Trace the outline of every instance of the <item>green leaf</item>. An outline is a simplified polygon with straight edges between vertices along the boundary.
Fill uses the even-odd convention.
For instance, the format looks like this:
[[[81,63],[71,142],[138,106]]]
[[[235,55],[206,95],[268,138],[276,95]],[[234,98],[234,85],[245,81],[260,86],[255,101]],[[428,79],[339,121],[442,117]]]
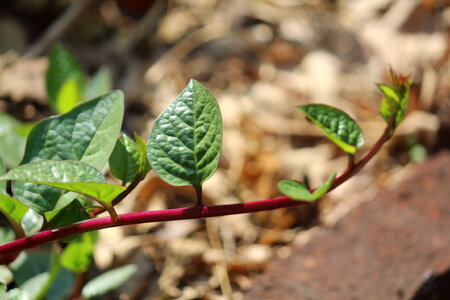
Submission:
[[[17,120],[5,113],[0,113],[0,157],[6,165],[10,168],[17,166],[20,162],[24,153],[26,138],[20,131],[23,125]]]
[[[43,272],[31,278],[26,281],[21,285],[21,289],[25,291],[30,295],[34,296],[39,294],[47,281],[49,280],[50,276],[51,275],[47,272]],[[34,297],[31,299],[35,299]]]
[[[337,173],[333,173],[326,181],[327,182],[321,184],[312,194],[308,189],[303,183],[297,181],[291,180],[283,180],[279,182],[277,186],[282,193],[294,200],[307,201],[311,202],[315,201],[323,195],[329,190],[333,183]]]
[[[95,231],[82,234],[79,239],[73,241],[66,247],[61,255],[61,263],[64,267],[73,272],[78,273],[82,273],[88,270],[91,263],[95,244],[98,238],[98,232]]]
[[[46,75],[46,85],[49,103],[53,110],[57,113],[64,113],[71,110],[76,104],[83,100],[84,90],[84,75],[78,64],[69,52],[62,47],[58,46],[51,50],[49,61],[49,66]]]
[[[86,99],[91,99],[102,95],[105,94],[110,91],[112,87],[111,78],[111,74],[108,68],[104,67],[101,67],[88,83],[86,87]]]
[[[336,173],[333,173],[325,182],[318,187],[316,189],[313,193],[312,195],[314,200],[318,199],[320,197],[329,191],[329,190],[333,183],[335,178],[336,178]]]
[[[156,120],[147,143],[147,155],[151,166],[162,179],[173,185],[188,185],[199,186],[214,173],[217,167],[221,151],[222,127],[221,114],[216,100],[209,90],[208,90],[195,80],[191,80],[186,87],[178,96],[161,114]]]
[[[82,289],[82,296],[89,299],[90,298],[101,296],[125,283],[137,270],[137,267],[134,265],[127,265],[122,267],[111,270],[102,274],[88,282]]]
[[[139,149],[137,145],[131,138],[124,134],[118,139],[112,154],[109,159],[109,166],[111,171],[114,176],[121,180],[125,183],[132,182],[136,177],[139,171],[140,163],[140,154]]]
[[[51,117],[37,124],[31,131],[28,137],[24,157],[21,164],[33,161],[51,159],[60,160],[79,160],[88,164],[97,169],[103,169],[113,149],[121,127],[124,105],[122,92],[116,91],[76,106],[72,111],[62,115]],[[63,195],[62,191],[48,186],[41,186],[31,183],[13,182],[13,191],[18,200],[25,204],[32,203],[38,207],[37,211],[42,214],[67,204],[77,196],[72,193]]]
[[[364,138],[361,129],[351,117],[341,110],[326,105],[318,104],[314,104],[296,107],[301,111],[303,111],[312,122],[324,131],[325,135],[338,146],[347,153],[354,154],[357,148],[361,147],[364,143]]]
[[[80,221],[89,219],[90,218],[89,214],[85,210],[83,204],[78,200],[76,199],[68,205],[58,210],[46,213],[45,215],[50,227],[53,228],[58,228],[66,226]]]
[[[41,230],[44,220],[44,218],[38,213],[31,209],[29,209],[26,213],[21,220],[21,225],[24,230],[25,234],[28,236],[38,232]]]
[[[0,195],[8,195],[6,189],[6,182],[2,181],[4,182],[0,182]],[[6,169],[0,157],[0,175],[3,175],[6,171]]]
[[[49,186],[74,192],[85,195],[94,199],[104,206],[108,206],[109,202],[126,189],[122,186],[107,184],[105,179],[102,173],[89,165],[79,161],[68,161],[43,160],[25,164],[11,170],[3,176],[0,176],[0,180],[12,180]],[[46,201],[40,202],[30,202],[26,198],[21,201],[33,209],[39,212],[47,212],[64,207],[69,204],[61,201],[54,203]],[[16,193],[18,187],[14,185],[14,193]],[[20,190],[19,193],[26,194],[27,191]]]
[[[277,183],[277,185],[279,190],[285,195],[289,197],[294,200],[309,201],[311,202],[314,201],[312,195],[309,191],[307,187],[301,182],[296,181],[292,180],[283,180]]]
[[[392,118],[394,119],[393,128],[391,129],[395,129],[404,119],[407,107],[407,103],[409,98],[409,92],[412,81],[410,77],[401,75],[396,73],[392,70],[390,70],[391,75],[393,83],[393,86],[382,84],[378,84],[377,86],[384,96],[381,102],[380,107],[380,114],[385,120],[388,124]]]
[[[143,139],[136,133],[134,133],[135,140],[139,150],[140,155],[139,168],[139,173],[141,176],[141,178],[145,177],[145,176],[151,169],[150,163],[149,162],[147,158],[147,144],[144,139]]]
[[[28,292],[22,289],[16,288],[12,289],[7,292],[7,300],[32,300],[32,299]]]
[[[17,235],[25,235],[21,225],[21,221],[27,212],[29,208],[24,205],[14,198],[4,195],[0,195],[0,210],[6,217],[14,229]]]

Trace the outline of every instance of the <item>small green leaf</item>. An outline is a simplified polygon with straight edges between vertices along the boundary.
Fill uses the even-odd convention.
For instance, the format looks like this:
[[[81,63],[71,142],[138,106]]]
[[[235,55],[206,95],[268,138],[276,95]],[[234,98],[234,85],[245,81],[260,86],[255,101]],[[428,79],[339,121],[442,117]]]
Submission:
[[[323,195],[328,192],[333,183],[335,178],[336,178],[336,173],[333,173],[325,182],[318,187],[317,188],[312,194],[313,199],[315,200],[322,196]]]
[[[109,202],[126,189],[122,186],[107,184],[105,179],[102,173],[89,165],[78,161],[41,160],[26,164],[20,166],[11,170],[3,176],[0,176],[0,180],[12,180],[49,186],[74,192],[85,195],[94,199],[104,206],[108,206]],[[60,202],[55,205],[55,203],[34,203],[25,198],[22,202],[33,209],[46,212],[62,208],[71,202]],[[13,191],[15,194],[18,186],[13,186]],[[21,194],[26,194],[26,191],[20,191]]]
[[[285,195],[289,197],[294,200],[307,201],[311,202],[314,201],[312,195],[309,191],[307,187],[301,182],[296,181],[292,180],[281,180],[277,185],[279,190]]]
[[[326,181],[326,182],[322,184],[311,194],[308,188],[302,183],[297,181],[291,180],[283,180],[279,182],[277,186],[282,193],[294,200],[307,201],[311,202],[315,201],[322,196],[329,190],[333,183],[337,173],[333,173]]]
[[[296,107],[301,111],[303,111],[312,122],[324,131],[325,135],[338,146],[347,153],[354,154],[357,148],[361,147],[364,143],[364,138],[361,129],[351,117],[341,110],[326,105],[318,104],[314,104]]]
[[[410,77],[401,75],[396,73],[391,69],[390,71],[393,83],[393,86],[382,84],[378,84],[377,86],[384,96],[381,102],[380,107],[380,115],[384,118],[387,123],[391,122],[391,119],[394,118],[393,129],[395,129],[404,119],[407,107],[407,103],[409,98],[409,92],[412,81]]]
[[[151,169],[151,167],[147,158],[147,153],[146,155],[147,149],[147,144],[144,139],[143,139],[136,133],[134,133],[135,140],[139,150],[140,156],[139,169],[139,173],[141,176],[141,178],[145,177],[145,176]]]
[[[195,80],[191,80],[186,87],[178,96],[160,115],[155,122],[147,144],[147,155],[151,166],[162,179],[173,185],[188,185],[199,186],[214,173],[217,167],[220,155],[222,136],[222,122],[219,107],[216,100],[209,90],[208,90]]]
[[[77,240],[71,242],[64,250],[60,257],[62,266],[63,266],[73,272],[78,273],[82,273],[88,270],[91,263],[95,244],[98,238],[98,232],[95,231],[82,234]]]
[[[70,110],[78,103],[83,100],[84,90],[84,75],[78,64],[69,52],[59,45],[51,51],[49,59],[49,66],[46,75],[46,85],[49,103],[53,110],[57,113],[64,113]]]
[[[116,288],[120,286],[124,283],[137,271],[137,267],[134,265],[128,265],[108,271],[91,280],[83,287],[82,292],[82,296],[88,299],[90,298],[97,297],[103,295]]]
[[[124,134],[118,139],[111,155],[109,159],[109,166],[111,171],[114,176],[121,180],[125,183],[132,182],[138,174],[140,165],[140,154],[139,149],[137,145],[131,138]]]
[[[118,90],[79,105],[69,112],[60,116],[51,117],[37,124],[29,134],[22,164],[33,161],[50,159],[61,160],[79,160],[88,164],[99,170],[105,166],[113,149],[120,130],[123,116],[124,104],[123,93]],[[64,206],[74,199],[76,193],[65,194],[60,190],[47,186],[39,186],[33,183],[13,182],[14,195],[23,203],[33,203],[35,209],[42,214]]]
[[[101,67],[88,83],[86,87],[86,99],[91,99],[102,95],[107,93],[111,90],[112,86],[111,79],[111,75],[109,69],[105,67]]]

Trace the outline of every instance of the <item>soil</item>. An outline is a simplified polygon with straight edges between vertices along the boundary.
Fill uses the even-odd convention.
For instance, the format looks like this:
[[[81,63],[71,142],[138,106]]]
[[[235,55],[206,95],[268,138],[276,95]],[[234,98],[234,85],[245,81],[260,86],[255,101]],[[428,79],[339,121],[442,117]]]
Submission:
[[[246,295],[245,299],[297,299],[325,300],[344,299],[406,299],[423,300],[428,299],[439,300],[450,299],[450,152],[441,152],[416,168],[411,177],[392,190],[380,191],[373,201],[365,202],[351,212],[333,227],[321,230],[308,244],[296,248],[289,258],[273,262],[262,276],[256,279],[254,287]]]

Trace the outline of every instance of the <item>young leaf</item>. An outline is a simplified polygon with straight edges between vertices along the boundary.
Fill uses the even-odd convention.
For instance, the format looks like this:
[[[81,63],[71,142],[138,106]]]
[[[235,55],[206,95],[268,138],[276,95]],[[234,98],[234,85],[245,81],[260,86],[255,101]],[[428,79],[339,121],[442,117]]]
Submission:
[[[139,173],[142,179],[151,169],[151,167],[147,158],[147,153],[146,155],[147,149],[147,144],[144,139],[143,139],[136,133],[134,133],[135,140],[139,150],[140,156],[139,169]]]
[[[21,164],[33,161],[50,159],[61,160],[79,160],[88,164],[97,169],[103,169],[113,149],[121,127],[124,105],[122,92],[115,91],[81,104],[69,112],[60,116],[51,117],[38,123],[31,131],[28,137],[24,157]],[[76,194],[63,194],[61,190],[46,186],[40,186],[32,183],[14,182],[13,186],[14,194],[23,204],[32,203],[37,207],[37,211],[42,214],[67,204],[75,198]]]
[[[328,191],[332,185],[336,176],[336,173],[333,173],[326,181],[326,182],[322,184],[312,193],[307,188],[303,183],[297,181],[291,180],[283,180],[278,183],[278,187],[281,192],[292,199],[295,200],[312,202],[318,199]]]
[[[285,195],[289,197],[294,200],[308,201],[312,202],[313,201],[312,196],[307,187],[301,182],[300,182],[293,180],[283,180],[277,183],[277,185],[279,190]]]
[[[318,199],[320,197],[326,193],[327,193],[330,188],[332,185],[336,177],[336,173],[333,173],[325,182],[318,187],[316,189],[312,194],[314,200]]]
[[[136,177],[139,171],[140,165],[140,154],[139,149],[137,145],[131,138],[124,134],[118,139],[111,155],[109,159],[109,166],[111,171],[114,176],[126,183],[133,181]]]
[[[122,267],[111,270],[102,274],[88,282],[82,289],[82,296],[88,299],[91,298],[101,296],[118,287],[124,283],[137,271],[137,267],[134,265],[127,265]]]
[[[361,147],[364,143],[364,138],[361,129],[353,119],[343,111],[326,105],[318,104],[314,104],[296,107],[301,111],[303,111],[312,122],[324,131],[325,135],[338,146],[347,153],[354,154],[357,148]]]
[[[408,99],[409,99],[409,91],[412,81],[410,77],[397,74],[391,69],[390,71],[393,83],[393,86],[386,85],[382,84],[378,84],[377,86],[384,96],[381,102],[380,107],[380,114],[385,120],[388,124],[394,117],[393,129],[395,129],[403,120],[406,112]]]
[[[53,110],[57,113],[64,113],[70,110],[78,103],[83,100],[84,92],[84,75],[80,67],[70,53],[62,47],[58,46],[51,51],[49,59],[49,66],[46,75],[46,85],[49,103]]]
[[[111,79],[111,75],[109,69],[102,67],[97,72],[88,83],[86,87],[86,99],[91,99],[102,95],[105,94],[111,90],[112,86]]]
[[[199,186],[214,173],[217,167],[220,155],[222,135],[222,124],[220,111],[216,100],[209,90],[208,90],[195,80],[191,80],[186,87],[178,96],[160,115],[155,122],[147,144],[147,155],[151,166],[162,179],[173,185],[188,185]]]
[[[68,161],[42,160],[26,164],[20,166],[11,170],[4,175],[0,176],[0,180],[11,180],[50,186],[82,194],[93,198],[104,206],[108,206],[108,203],[115,197],[125,190],[126,188],[122,186],[107,184],[105,179],[102,173],[89,165],[78,161]],[[61,208],[69,204],[61,201],[56,204],[47,201],[39,202],[31,202],[26,198],[21,201],[29,207],[39,212],[46,212]],[[13,192],[17,193],[18,185],[13,186]],[[18,193],[26,194],[26,191],[19,190]]]
[[[84,233],[76,240],[71,242],[64,250],[60,257],[61,265],[73,272],[78,273],[82,273],[88,270],[91,263],[93,253],[95,244],[98,238],[98,232],[94,231],[92,232]]]

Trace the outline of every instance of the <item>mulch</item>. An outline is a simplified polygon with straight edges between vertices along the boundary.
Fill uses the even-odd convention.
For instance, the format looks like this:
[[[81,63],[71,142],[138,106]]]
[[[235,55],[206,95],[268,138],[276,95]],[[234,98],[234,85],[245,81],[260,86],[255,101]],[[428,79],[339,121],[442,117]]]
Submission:
[[[402,299],[423,300],[428,299],[439,300],[450,299],[450,152],[441,152],[420,165],[417,166],[411,176],[392,190],[383,190],[371,201],[367,201],[352,211],[331,228],[320,230],[310,242],[296,249],[289,258],[273,262],[264,273],[256,279],[253,287],[246,295],[246,300],[261,299],[331,300],[338,299]]]

